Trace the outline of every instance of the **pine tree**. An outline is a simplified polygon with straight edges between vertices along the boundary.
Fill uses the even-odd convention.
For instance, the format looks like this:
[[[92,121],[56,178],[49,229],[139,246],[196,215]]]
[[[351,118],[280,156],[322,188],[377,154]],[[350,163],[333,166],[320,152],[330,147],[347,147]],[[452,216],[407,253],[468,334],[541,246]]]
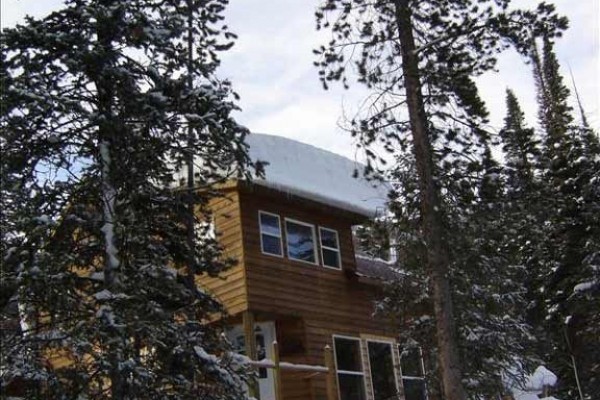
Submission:
[[[548,217],[549,209],[546,204],[548,196],[540,176],[537,163],[541,155],[540,146],[540,141],[534,130],[526,126],[523,113],[516,97],[511,90],[507,90],[506,105],[506,116],[504,120],[504,125],[499,134],[501,141],[505,162],[503,171],[506,181],[506,214],[507,222],[513,230],[506,245],[511,249],[513,260],[526,268],[527,273],[523,278],[524,285],[528,290],[527,296],[528,302],[527,310],[531,320],[537,318],[541,313],[539,302],[539,289],[541,285],[540,277],[544,268],[540,263],[538,249],[543,239],[544,222]],[[544,337],[543,332],[537,332],[537,336]]]
[[[533,191],[531,187],[534,181],[535,166],[534,163],[539,156],[538,141],[532,128],[527,128],[525,122],[524,114],[514,93],[509,89],[507,89],[506,100],[507,114],[504,120],[504,125],[499,134],[502,142],[502,147],[506,160],[505,164],[508,171],[510,184],[508,186],[509,190],[514,190],[514,195],[524,194]]]
[[[569,91],[563,83],[552,41],[545,35],[541,68],[533,69],[537,80],[545,83],[537,88],[546,90],[537,97],[544,100],[539,104],[545,144],[542,154],[538,162],[543,184],[544,201],[543,240],[540,240],[537,251],[539,260],[546,268],[541,271],[538,304],[544,318],[534,321],[547,333],[549,346],[545,349],[545,357],[559,377],[560,396],[592,398],[600,389],[597,373],[600,369],[598,351],[600,326],[597,310],[600,305],[600,284],[598,265],[600,199],[597,182],[600,175],[600,147],[596,134],[585,126],[581,127],[573,124],[572,110],[567,103]]]
[[[345,1],[328,0],[317,10],[317,27],[331,29],[334,38],[315,52],[321,57],[317,63],[325,89],[333,81],[340,81],[348,87],[350,76],[355,73],[358,81],[372,91],[358,115],[350,121],[350,132],[366,147],[377,144],[390,151],[403,163],[411,155],[416,173],[419,222],[417,234],[424,244],[427,283],[431,289],[440,371],[444,397],[452,400],[466,398],[461,371],[457,333],[454,324],[455,314],[453,293],[458,284],[448,279],[456,262],[451,246],[452,226],[460,212],[450,208],[456,203],[445,198],[455,194],[443,186],[450,175],[464,186],[460,190],[473,202],[478,183],[468,178],[481,169],[481,161],[490,136],[480,127],[486,122],[487,112],[478,94],[473,78],[494,68],[497,52],[507,47],[510,40],[522,49],[527,41],[530,27],[547,26],[548,32],[565,27],[565,20],[555,17],[552,7],[543,6],[536,12],[506,12],[509,2],[419,1],[402,0],[367,2],[361,0]],[[366,149],[366,154],[372,163],[377,161],[372,150]]]
[[[572,108],[568,106],[567,102],[570,92],[564,84],[563,79],[559,71],[559,64],[553,49],[553,44],[546,34],[543,39],[542,70],[542,76],[546,93],[543,97],[548,101],[545,106],[546,114],[542,126],[545,128],[547,153],[552,154],[560,144],[567,134],[568,126],[573,122],[572,113]]]
[[[228,354],[229,346],[221,336],[219,324],[207,324],[208,319],[224,311],[217,302],[191,283],[188,275],[215,274],[232,264],[223,258],[217,240],[206,233],[211,219],[208,202],[218,194],[210,188],[231,174],[243,174],[248,161],[243,140],[248,131],[237,124],[230,114],[235,108],[230,85],[215,78],[219,52],[230,48],[233,36],[221,22],[226,0],[157,2],[151,1],[71,0],[63,8],[42,19],[27,18],[24,24],[2,31],[2,111],[0,115],[2,154],[2,276],[3,302],[18,304],[19,330],[2,342],[2,388],[21,387],[27,398],[178,398],[235,399],[244,397],[237,361]],[[203,161],[194,165],[194,191],[182,190],[173,185],[173,173],[192,157]],[[194,241],[186,240],[190,203],[196,211]],[[3,311],[3,321],[15,316]],[[11,291],[5,300],[4,288]]]
[[[475,189],[466,184],[459,171],[441,181],[442,190],[449,194],[445,199],[450,232],[461,232],[448,238],[451,251],[450,277],[458,331],[457,339],[466,389],[471,398],[495,397],[506,392],[506,381],[519,382],[536,357],[531,348],[535,341],[531,327],[527,322],[523,311],[527,305],[526,292],[522,284],[527,272],[510,243],[516,229],[508,211],[503,169],[492,157],[489,148],[484,153],[480,169],[472,172],[478,177],[470,182],[476,182]],[[394,203],[393,214],[387,224],[396,240],[400,263],[399,267],[403,273],[398,280],[387,285],[386,295],[379,308],[383,313],[397,320],[402,343],[419,343],[427,364],[429,392],[435,392],[439,385],[435,372],[439,366],[435,356],[436,348],[430,290],[427,276],[422,267],[425,258],[424,241],[418,226],[418,203],[414,197],[415,175],[409,166],[402,171],[395,169],[394,176],[396,195],[402,202]]]
[[[508,212],[509,204],[506,200],[507,183],[503,178],[503,168],[493,158],[489,148],[484,152],[481,173],[474,201],[454,205],[453,209],[462,211],[451,221],[455,221],[453,231],[462,233],[459,237],[453,238],[453,248],[456,254],[455,278],[457,295],[461,310],[462,346],[468,379],[472,382],[470,392],[478,393],[479,398],[509,393],[505,386],[507,382],[519,382],[528,368],[532,366],[535,356],[532,347],[535,341],[532,330],[523,311],[527,305],[526,290],[522,284],[527,275],[526,269],[511,245],[511,241],[519,227]]]

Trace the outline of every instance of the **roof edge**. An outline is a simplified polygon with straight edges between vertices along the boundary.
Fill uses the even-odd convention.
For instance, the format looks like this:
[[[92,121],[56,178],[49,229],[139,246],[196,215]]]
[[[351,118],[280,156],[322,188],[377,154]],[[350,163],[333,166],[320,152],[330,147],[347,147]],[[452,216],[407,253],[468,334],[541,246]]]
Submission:
[[[265,180],[252,179],[251,183],[268,188],[276,190],[283,193],[286,193],[317,202],[329,206],[333,206],[370,219],[377,217],[377,212],[365,207],[360,207],[353,204],[335,199],[309,191],[296,188],[287,185],[265,181]]]

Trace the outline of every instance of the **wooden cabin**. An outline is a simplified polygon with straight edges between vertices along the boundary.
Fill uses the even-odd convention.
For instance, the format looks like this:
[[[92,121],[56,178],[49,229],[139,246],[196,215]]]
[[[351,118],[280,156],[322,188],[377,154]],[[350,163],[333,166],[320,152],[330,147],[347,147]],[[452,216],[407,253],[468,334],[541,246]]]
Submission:
[[[388,190],[352,176],[362,166],[340,156],[315,147],[279,137],[254,134],[248,139],[252,159],[268,162],[265,177],[250,180],[232,181],[221,187],[222,196],[211,201],[215,230],[225,250],[225,256],[237,259],[237,265],[218,277],[198,277],[196,283],[214,294],[226,307],[231,328],[226,334],[239,351],[256,360],[276,358],[271,345],[276,340],[278,357],[281,362],[305,367],[280,371],[276,380],[274,368],[257,368],[257,383],[248,389],[260,400],[427,400],[419,349],[400,349],[396,339],[398,332],[393,325],[375,314],[376,301],[381,297],[383,282],[396,276],[391,263],[359,256],[354,244],[352,228],[367,221],[383,211]],[[14,327],[2,326],[2,335],[18,330],[19,315],[16,297],[8,305]],[[19,396],[25,384],[17,381],[9,391]],[[69,362],[67,355],[57,353],[56,366]],[[327,363],[328,374],[322,373]]]
[[[223,188],[223,196],[212,203],[215,227],[227,255],[238,260],[237,265],[218,278],[200,278],[197,283],[212,292],[226,307],[233,327],[228,334],[233,343],[252,358],[273,358],[271,343],[277,341],[281,361],[297,364],[324,365],[324,347],[332,347],[335,367],[335,398],[341,400],[426,399],[423,377],[423,365],[417,351],[400,351],[396,342],[397,332],[391,323],[375,315],[376,300],[382,295],[382,282],[394,274],[389,263],[356,256],[351,228],[372,218],[385,203],[386,189],[352,178],[353,171],[360,165],[335,154],[287,139],[265,135],[251,135],[249,142],[252,159],[268,162],[265,178],[248,181],[233,181]],[[283,371],[281,377],[280,398],[287,400],[327,400],[326,375],[316,372]],[[258,395],[263,400],[277,400],[272,369],[259,368]],[[320,170],[324,176],[314,176]]]

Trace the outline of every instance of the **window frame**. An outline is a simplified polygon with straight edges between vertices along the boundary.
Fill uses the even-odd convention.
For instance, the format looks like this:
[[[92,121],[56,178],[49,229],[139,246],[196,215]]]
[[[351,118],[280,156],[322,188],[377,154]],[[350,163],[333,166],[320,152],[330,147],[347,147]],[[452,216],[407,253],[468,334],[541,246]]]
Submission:
[[[341,249],[338,231],[333,229],[321,226],[318,226],[319,239],[319,243],[321,259],[321,265],[325,268],[327,268],[339,271],[342,270]],[[336,249],[332,248],[328,246],[324,246],[322,242],[322,237],[321,230],[331,232],[335,234],[336,241],[338,248]],[[337,258],[338,262],[338,266],[337,267],[325,265],[325,260],[323,252],[323,249],[336,252],[338,256]]]
[[[398,348],[397,344],[394,340],[374,339],[369,338],[365,338],[365,342],[367,351],[367,363],[369,370],[369,379],[371,379],[371,384],[374,398],[375,394],[375,389],[374,384],[372,378],[372,374],[370,354],[369,349],[369,343],[374,343],[387,344],[390,349],[390,355],[392,359],[392,363],[394,379],[396,395],[400,395],[400,388],[403,388],[402,382],[399,382],[399,374],[401,378],[401,365],[394,362],[394,351],[398,352]],[[397,353],[398,361],[400,364],[400,355],[401,354]]]
[[[300,262],[311,265],[319,265],[319,254],[318,254],[315,225],[294,219],[285,217],[284,222],[286,238],[286,248],[287,258],[292,261]],[[292,257],[289,251],[289,236],[287,223],[289,222],[299,225],[311,228],[313,245],[314,257],[315,261],[313,262]]]
[[[280,258],[284,258],[283,237],[281,226],[281,217],[277,214],[276,214],[261,210],[258,210],[258,220],[260,241],[261,253],[267,255]],[[273,234],[268,232],[263,232],[261,217],[262,214],[270,216],[277,218],[279,231],[279,237]],[[263,234],[269,236],[274,237],[279,239],[280,249],[280,254],[265,252],[264,249]]]
[[[364,395],[366,400],[369,400],[366,381],[366,377],[364,369],[364,356],[361,344],[363,343],[360,337],[356,337],[350,336],[333,334],[332,336],[333,342],[333,349],[334,363],[336,375],[336,385],[338,397],[338,400],[342,400],[341,398],[340,381],[338,378],[338,374],[342,373],[343,374],[357,376],[362,376],[363,390]],[[336,338],[355,341],[357,342],[359,351],[360,357],[361,372],[341,370],[338,368],[337,353],[335,342]]]
[[[420,346],[416,347],[418,350],[419,364],[421,372],[421,376],[405,375],[402,370],[402,349],[400,345],[397,345],[397,349],[398,353],[399,361],[400,374],[402,382],[402,386],[404,389],[404,380],[418,381],[422,381],[423,383],[424,398],[427,400],[429,399],[428,395],[427,386],[425,375],[425,368],[422,349]]]

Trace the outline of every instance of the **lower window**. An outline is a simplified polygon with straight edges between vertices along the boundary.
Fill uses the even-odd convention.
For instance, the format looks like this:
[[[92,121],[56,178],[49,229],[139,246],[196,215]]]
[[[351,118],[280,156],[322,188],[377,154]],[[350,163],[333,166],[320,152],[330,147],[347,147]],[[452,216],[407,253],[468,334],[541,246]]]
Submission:
[[[405,348],[400,353],[400,357],[402,374],[402,378],[405,396],[405,400],[427,400],[424,373],[424,368],[421,349],[417,347]]]
[[[392,352],[393,350],[392,343],[379,341],[367,341],[367,345],[369,358],[370,373],[373,387],[374,400],[389,400],[398,399],[398,393]]]
[[[260,327],[255,327],[255,338],[256,346],[257,360],[262,360],[267,358],[264,336]],[[235,337],[233,344],[235,352],[242,355],[246,355],[245,337],[244,334],[240,334]],[[259,375],[259,379],[263,379],[267,378],[267,372],[266,368],[258,368]]]
[[[425,383],[423,379],[414,379],[404,378],[403,380],[405,400],[427,400],[425,388]]]
[[[362,366],[362,357],[360,347],[360,340],[356,338],[334,336],[334,346],[339,395],[341,400],[366,400],[364,374]]]

